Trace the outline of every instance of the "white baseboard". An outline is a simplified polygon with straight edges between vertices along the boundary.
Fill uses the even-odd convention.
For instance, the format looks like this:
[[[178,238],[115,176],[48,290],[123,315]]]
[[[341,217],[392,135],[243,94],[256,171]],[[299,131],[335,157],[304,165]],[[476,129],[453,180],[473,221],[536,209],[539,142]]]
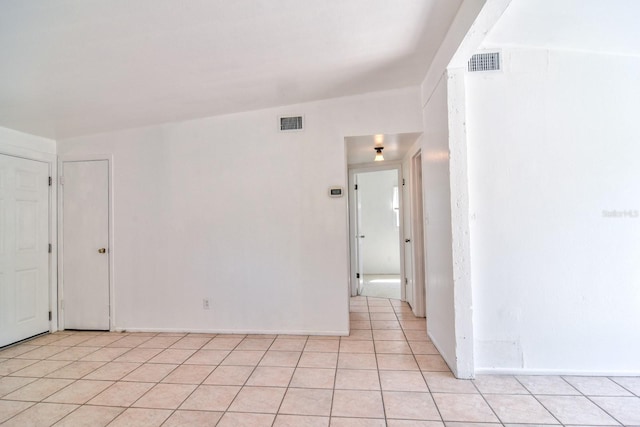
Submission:
[[[145,332],[168,333],[198,333],[221,334],[236,334],[267,335],[298,335],[321,336],[349,336],[349,330],[341,331],[316,331],[294,330],[253,330],[231,329],[194,329],[172,328],[153,328],[135,327],[129,328],[115,327],[112,331],[119,332]]]
[[[546,375],[557,376],[561,375],[566,376],[640,376],[640,370],[582,370],[560,369],[542,369],[520,368],[477,368],[475,370],[476,375]]]

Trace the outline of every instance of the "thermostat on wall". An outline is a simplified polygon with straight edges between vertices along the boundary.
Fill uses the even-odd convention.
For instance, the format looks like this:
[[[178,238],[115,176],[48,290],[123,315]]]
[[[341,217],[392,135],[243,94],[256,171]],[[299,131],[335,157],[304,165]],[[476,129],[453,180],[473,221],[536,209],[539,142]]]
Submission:
[[[329,188],[329,197],[333,197],[335,198],[342,197],[343,195],[343,187],[338,186],[334,186]]]

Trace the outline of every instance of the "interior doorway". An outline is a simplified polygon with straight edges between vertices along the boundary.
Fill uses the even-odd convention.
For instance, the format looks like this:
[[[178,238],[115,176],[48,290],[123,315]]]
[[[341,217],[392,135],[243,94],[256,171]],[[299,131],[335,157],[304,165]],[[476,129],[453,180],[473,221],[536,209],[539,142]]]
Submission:
[[[401,212],[400,167],[390,167],[367,169],[353,169],[350,175],[352,183],[353,195],[350,205],[353,238],[352,249],[354,282],[357,286],[351,291],[356,295],[404,300],[402,248],[400,244],[402,219]]]

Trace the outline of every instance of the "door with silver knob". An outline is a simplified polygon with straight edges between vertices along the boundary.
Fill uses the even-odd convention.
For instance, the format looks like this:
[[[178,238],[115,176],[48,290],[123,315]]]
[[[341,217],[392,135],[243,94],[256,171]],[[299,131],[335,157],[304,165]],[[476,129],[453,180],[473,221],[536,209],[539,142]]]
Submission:
[[[65,329],[110,330],[109,301],[109,267],[110,259],[108,247],[109,234],[109,163],[106,159],[95,161],[63,161],[63,184],[61,188],[62,200],[63,233],[62,246],[63,267],[62,271],[63,325]]]

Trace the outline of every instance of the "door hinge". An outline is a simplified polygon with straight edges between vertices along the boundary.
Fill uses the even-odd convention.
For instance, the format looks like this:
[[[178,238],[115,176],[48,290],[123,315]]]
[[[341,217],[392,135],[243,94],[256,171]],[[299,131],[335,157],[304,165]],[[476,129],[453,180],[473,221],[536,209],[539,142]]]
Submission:
[[[48,253],[52,253],[52,245],[50,242],[48,245]]]
[[[360,278],[360,273],[356,273],[356,278],[360,279],[358,278]]]
[[[49,321],[53,320],[52,319],[52,311],[49,311],[48,314]]]
[[[405,186],[405,180],[403,177],[402,181],[402,185]]]
[[[354,189],[357,190],[358,190],[358,186],[359,185],[355,184]]]
[[[409,285],[408,284],[408,278],[405,277],[405,286]]]
[[[50,175],[48,178],[48,185],[51,186],[52,184],[52,178]]]

